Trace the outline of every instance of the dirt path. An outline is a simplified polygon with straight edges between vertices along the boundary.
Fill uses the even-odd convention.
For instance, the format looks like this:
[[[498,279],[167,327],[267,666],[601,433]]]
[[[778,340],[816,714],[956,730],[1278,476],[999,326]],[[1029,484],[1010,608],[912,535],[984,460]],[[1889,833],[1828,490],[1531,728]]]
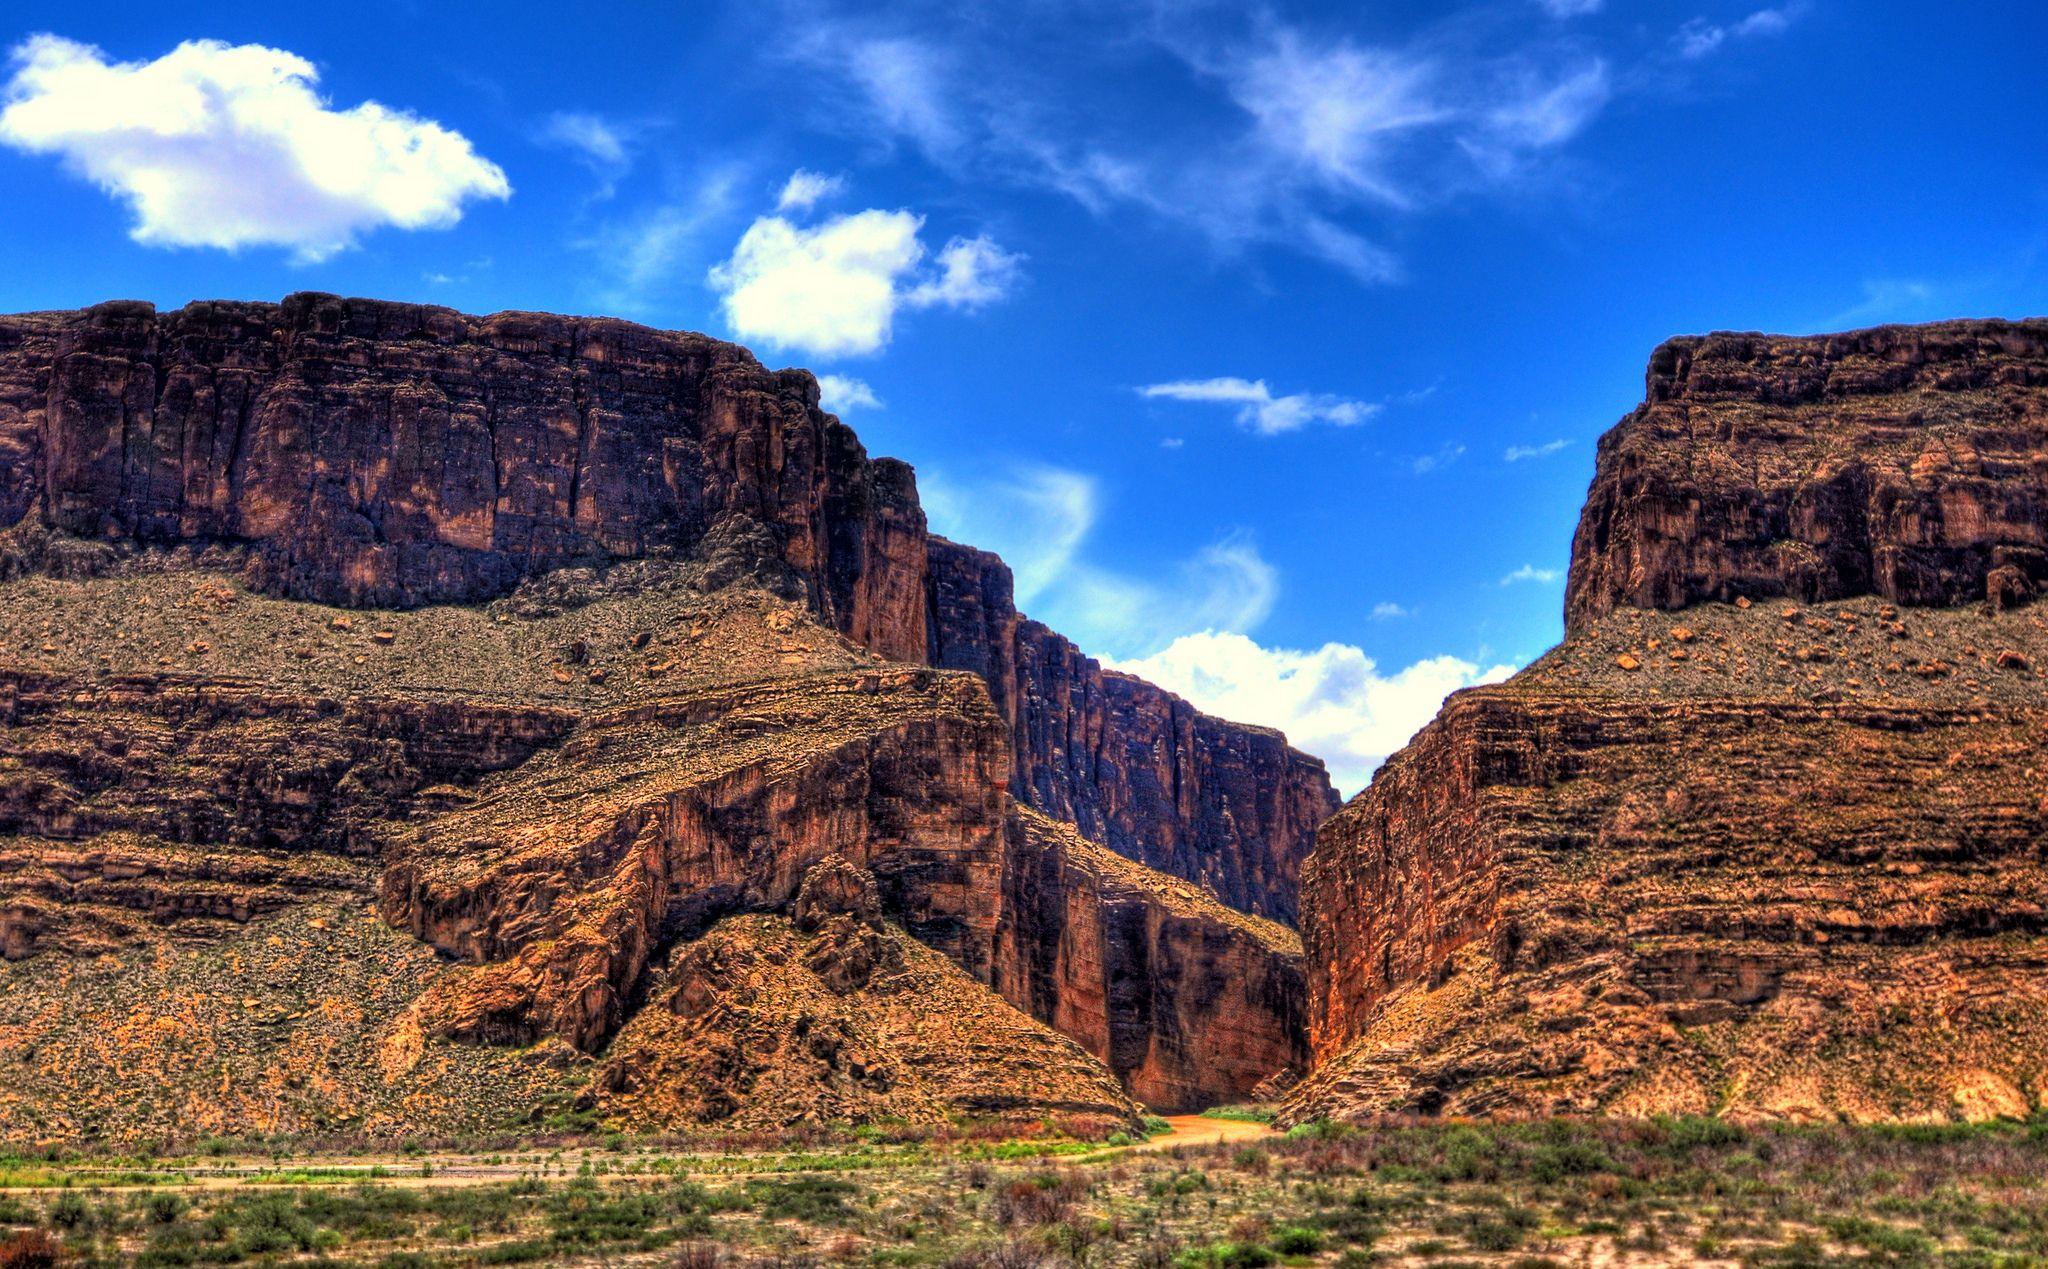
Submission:
[[[1276,1137],[1280,1134],[1269,1125],[1257,1122],[1191,1115],[1165,1117],[1172,1130],[1131,1147],[1135,1150],[1161,1150],[1184,1146],[1198,1146]]]

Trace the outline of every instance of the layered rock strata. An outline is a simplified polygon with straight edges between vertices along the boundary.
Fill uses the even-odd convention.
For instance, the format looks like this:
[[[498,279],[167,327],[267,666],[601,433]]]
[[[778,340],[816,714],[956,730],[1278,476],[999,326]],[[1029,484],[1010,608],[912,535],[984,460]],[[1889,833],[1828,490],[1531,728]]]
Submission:
[[[2029,1115],[2048,1103],[2048,920],[2042,901],[2048,814],[2040,780],[2048,755],[2048,621],[2020,601],[2035,584],[2048,477],[2048,387],[2040,323],[1978,322],[1805,339],[1721,335],[1667,344],[1652,361],[1647,402],[1606,437],[1573,552],[1566,642],[1505,684],[1462,692],[1320,834],[1304,880],[1310,1031],[1317,1069],[1288,1103],[1291,1118],[1389,1113],[1681,1113],[1896,1119]]]
[[[881,657],[980,672],[1011,732],[1015,795],[1147,864],[1209,885],[1229,904],[1291,922],[1312,828],[1337,805],[1320,762],[1289,749],[1277,734],[1210,719],[1168,693],[1103,670],[1068,642],[1016,613],[1001,562],[928,536],[909,467],[868,457],[851,431],[822,411],[809,374],[767,371],[743,348],[611,320],[518,313],[471,317],[436,308],[301,293],[279,304],[199,303],[169,314],[135,302],[0,319],[0,528],[11,526],[13,568],[89,576],[134,546],[170,547],[236,572],[263,592],[328,603],[402,608],[489,599],[552,570],[651,557],[689,560],[710,584],[750,575],[804,602],[826,623]]]

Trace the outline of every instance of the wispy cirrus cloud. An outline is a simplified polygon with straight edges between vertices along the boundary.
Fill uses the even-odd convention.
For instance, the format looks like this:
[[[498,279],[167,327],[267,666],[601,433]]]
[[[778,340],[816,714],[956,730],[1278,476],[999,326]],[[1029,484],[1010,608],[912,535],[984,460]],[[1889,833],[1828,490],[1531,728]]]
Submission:
[[[1203,379],[1181,380],[1144,385],[1137,390],[1142,397],[1230,407],[1239,425],[1262,436],[1277,436],[1315,424],[1345,427],[1360,424],[1380,411],[1381,405],[1323,393],[1301,392],[1277,395],[1264,379],[1255,380],[1226,376]]]
[[[1540,443],[1508,446],[1502,453],[1503,460],[1510,463],[1526,461],[1549,456],[1560,451],[1569,445],[1569,440],[1562,438],[1559,438]]]
[[[1249,631],[1267,618],[1279,596],[1279,576],[1247,534],[1227,533],[1166,566],[1141,575],[1107,566],[1093,558],[1089,548],[1105,507],[1101,482],[1086,474],[1059,467],[1026,464],[966,483],[942,471],[921,475],[921,494],[935,529],[950,537],[996,551],[1013,569],[1018,606],[1074,639],[1085,650],[1095,655],[1135,657],[1154,653],[1180,636],[1205,630]]]
[[[1786,31],[1800,14],[1802,5],[1795,3],[1779,7],[1759,9],[1738,20],[1728,23],[1715,23],[1702,18],[1694,18],[1683,25],[1675,38],[1679,56],[1691,60],[1703,58],[1734,42],[1756,37],[1777,35]]]
[[[376,228],[425,229],[453,226],[471,201],[506,199],[512,191],[503,169],[479,155],[467,137],[436,122],[372,101],[337,110],[320,95],[315,65],[295,53],[259,45],[194,39],[151,61],[113,61],[97,47],[51,34],[37,34],[12,49],[13,74],[0,97],[0,145],[60,158],[65,166],[128,205],[135,218],[130,237],[148,246],[226,248],[277,245],[305,262],[325,260]]]
[[[1192,14],[1113,5],[1090,11],[1092,38],[1076,43],[1071,10],[1058,10],[1061,40],[1034,26],[1055,17],[1011,8],[994,24],[977,5],[910,4],[881,12],[807,0],[800,6],[804,36],[789,47],[830,94],[820,119],[912,148],[951,173],[1049,187],[1098,212],[1131,207],[1193,229],[1223,252],[1270,246],[1320,260],[1369,283],[1397,280],[1402,262],[1380,239],[1385,221],[1487,186],[1527,180],[1540,155],[1568,143],[1598,116],[1612,92],[1607,65],[1560,36],[1506,43],[1469,37],[1470,24],[1452,24],[1401,42],[1370,42],[1329,24],[1290,23],[1265,10],[1218,8]],[[1177,67],[1179,89],[1140,102],[1125,91],[1133,67]]]
[[[1553,584],[1561,580],[1563,575],[1560,570],[1537,567],[1531,564],[1524,564],[1501,578],[1499,584],[1504,587],[1520,584],[1531,584],[1546,585]]]

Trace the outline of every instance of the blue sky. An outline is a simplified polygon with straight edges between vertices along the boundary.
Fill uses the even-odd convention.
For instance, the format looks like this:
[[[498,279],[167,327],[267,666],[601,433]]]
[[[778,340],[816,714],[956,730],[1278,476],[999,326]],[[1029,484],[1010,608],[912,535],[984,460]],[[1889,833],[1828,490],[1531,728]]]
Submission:
[[[1637,401],[1648,351],[1667,335],[1726,328],[1808,331],[1957,315],[2040,313],[2048,274],[2047,15],[2036,5],[1824,0],[1502,0],[1494,4],[1244,5],[1038,0],[854,8],[800,0],[727,6],[55,4],[16,0],[0,33],[13,53],[0,136],[0,309],[71,307],[102,299],[274,298],[304,288],[494,309],[600,312],[743,339],[771,363],[813,367],[872,450],[916,463],[938,527],[1008,556],[1032,614],[1228,714],[1276,724],[1332,761],[1347,792],[1454,687],[1525,662],[1556,639],[1569,540],[1598,434]]]

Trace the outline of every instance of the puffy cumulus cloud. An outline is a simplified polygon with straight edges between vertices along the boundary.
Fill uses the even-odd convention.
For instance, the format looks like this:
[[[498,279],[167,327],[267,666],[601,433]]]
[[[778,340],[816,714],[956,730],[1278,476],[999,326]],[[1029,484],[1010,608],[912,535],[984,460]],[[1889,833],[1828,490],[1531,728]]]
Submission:
[[[950,240],[940,252],[936,272],[920,269],[928,252],[920,237],[923,219],[906,210],[869,209],[805,227],[777,214],[756,219],[741,238],[729,259],[710,270],[709,283],[719,292],[726,319],[737,336],[825,356],[870,354],[889,343],[899,310],[938,307],[973,310],[1003,296],[1016,277],[1018,260],[986,238]]]
[[[1379,405],[1316,392],[1276,395],[1266,381],[1228,377],[1184,380],[1145,385],[1138,390],[1143,397],[1232,406],[1239,424],[1263,436],[1281,435],[1315,423],[1349,426],[1363,422],[1381,409]]]
[[[1279,593],[1278,575],[1247,536],[1230,534],[1180,560],[1141,575],[1101,565],[1088,557],[1087,547],[1104,507],[1101,489],[1095,478],[1055,466],[1021,466],[999,477],[964,485],[936,470],[920,477],[922,499],[936,531],[996,552],[1013,568],[1018,606],[1074,639],[1085,651],[1108,656],[1141,656],[1159,650],[1181,635],[1206,629],[1251,630],[1269,615]]]
[[[1001,299],[1015,281],[1022,258],[1001,248],[984,234],[971,239],[955,238],[948,241],[937,255],[938,274],[917,286],[907,295],[908,302],[917,307],[941,306],[968,309],[978,308]]]
[[[1114,663],[1116,668],[1153,681],[1220,717],[1278,728],[1297,747],[1324,759],[1338,788],[1347,797],[1364,787],[1374,770],[1436,713],[1446,695],[1461,688],[1504,680],[1514,669],[1506,664],[1485,667],[1451,656],[1437,656],[1387,674],[1358,646],[1332,642],[1312,651],[1266,647],[1243,634],[1207,631],[1182,636],[1152,656]]]
[[[861,379],[835,374],[825,373],[817,376],[823,408],[842,415],[856,410],[881,408],[882,402],[870,386]]]
[[[1518,584],[1529,583],[1544,585],[1553,584],[1561,579],[1563,575],[1559,570],[1553,569],[1539,568],[1531,564],[1525,564],[1501,578],[1499,584],[1504,587]]]
[[[415,229],[451,226],[470,199],[504,199],[512,192],[504,171],[478,155],[468,139],[437,123],[371,101],[336,111],[315,91],[319,73],[308,60],[281,49],[193,40],[150,62],[114,62],[96,47],[44,33],[17,46],[0,116],[0,142],[24,151],[60,156],[67,167],[128,204],[134,213],[133,239],[148,245],[234,249],[260,244],[290,248],[300,260],[318,261],[354,244],[360,234],[381,226]]]
[[[809,210],[819,202],[843,192],[846,184],[844,176],[823,174],[805,169],[798,169],[788,178],[777,199],[776,208],[778,212]]]

